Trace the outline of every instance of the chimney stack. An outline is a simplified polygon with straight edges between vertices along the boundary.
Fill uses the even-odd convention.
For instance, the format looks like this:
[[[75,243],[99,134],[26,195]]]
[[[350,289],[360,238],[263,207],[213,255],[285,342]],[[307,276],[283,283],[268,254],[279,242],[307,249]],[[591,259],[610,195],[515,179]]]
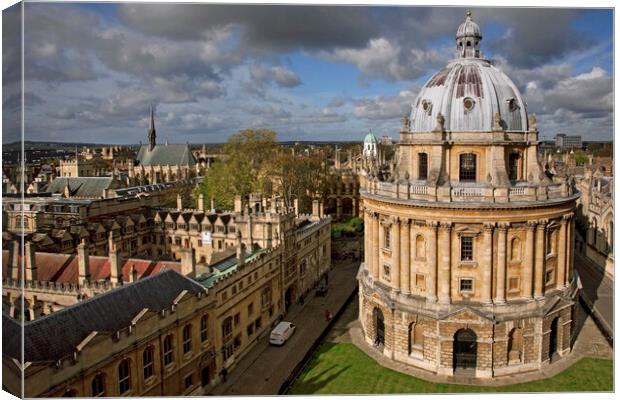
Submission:
[[[79,284],[83,285],[90,280],[89,257],[89,251],[85,239],[82,239],[80,244],[78,246],[78,258],[79,280]]]
[[[185,276],[192,278],[194,278],[196,274],[195,255],[195,250],[192,248],[184,248],[181,252],[181,273]]]
[[[176,198],[177,204],[177,209],[181,210],[183,209],[183,205],[182,198],[180,194],[177,194],[177,200]]]
[[[320,203],[318,199],[314,199],[312,202],[312,216],[316,218],[320,218]]]
[[[203,211],[204,211],[205,207],[204,200],[204,195],[203,193],[199,193],[198,200],[198,210]]]
[[[110,232],[109,239],[109,251],[110,273],[110,280],[113,286],[117,286],[122,284],[122,262],[120,252],[113,240],[112,232]]]
[[[137,281],[138,279],[138,273],[136,269],[134,264],[132,264],[129,275],[129,282],[131,282],[132,283]]]
[[[37,281],[38,277],[36,265],[35,252],[34,247],[29,241],[25,243],[25,254],[24,252],[25,260],[25,281]]]
[[[236,237],[236,252],[237,264],[238,268],[243,267],[245,263],[245,247],[243,243],[242,242],[242,236],[240,231],[238,229]]]

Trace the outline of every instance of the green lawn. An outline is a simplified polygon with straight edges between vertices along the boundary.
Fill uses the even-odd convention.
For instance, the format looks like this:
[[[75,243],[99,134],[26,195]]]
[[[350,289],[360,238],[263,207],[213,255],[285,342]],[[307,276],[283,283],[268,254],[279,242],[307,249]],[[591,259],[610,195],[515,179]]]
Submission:
[[[492,387],[432,383],[380,366],[377,362],[350,343],[324,343],[315,354],[306,368],[292,387],[288,394],[387,394],[428,393],[485,392],[542,392],[611,391],[613,387],[613,369],[611,360],[587,358],[581,360],[555,377],[521,384]]]

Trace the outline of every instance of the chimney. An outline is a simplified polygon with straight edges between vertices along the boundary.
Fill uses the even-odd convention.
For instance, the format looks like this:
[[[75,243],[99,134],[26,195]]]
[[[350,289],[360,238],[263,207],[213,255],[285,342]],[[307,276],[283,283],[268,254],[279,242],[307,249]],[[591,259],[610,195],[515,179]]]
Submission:
[[[324,206],[322,201],[320,199],[319,202],[319,217],[322,218],[324,214]]]
[[[177,199],[176,197],[177,205],[177,209],[181,210],[183,209],[183,205],[182,198],[180,194],[177,194]]]
[[[242,239],[241,232],[237,230],[236,241],[236,252],[237,264],[238,268],[243,267],[245,263],[245,247],[243,243],[242,244]]]
[[[337,170],[341,169],[341,161],[340,157],[341,151],[336,145],[335,154],[335,169],[337,169]]]
[[[25,260],[25,281],[37,281],[38,279],[37,272],[34,246],[29,242],[25,242],[25,250],[24,254]]]
[[[89,251],[85,239],[82,239],[80,244],[78,246],[78,260],[79,280],[79,284],[83,285],[90,280],[89,257]]]
[[[313,217],[320,218],[320,203],[318,199],[314,199],[312,202],[312,215]]]
[[[131,282],[132,283],[137,281],[138,279],[138,273],[136,269],[134,264],[132,264],[129,275],[129,282]]]
[[[243,210],[242,199],[240,195],[235,195],[234,200],[234,211],[237,213],[243,213]]]
[[[215,212],[215,204],[214,197],[211,197],[211,212]]]
[[[11,244],[10,252],[9,253],[10,259],[9,263],[10,271],[10,277],[14,280],[20,280],[20,248],[18,240],[14,240]]]
[[[185,276],[192,278],[194,278],[196,274],[195,255],[195,250],[192,248],[186,248],[182,249],[181,260],[181,273]]]
[[[110,274],[110,280],[113,286],[118,286],[116,285],[122,284],[122,262],[120,252],[113,240],[112,232],[110,232],[109,243],[109,252]]]
[[[204,194],[202,193],[200,193],[198,197],[198,210],[203,211],[204,211]]]
[[[299,203],[297,198],[296,197],[293,201],[294,210],[296,218],[299,214]]]

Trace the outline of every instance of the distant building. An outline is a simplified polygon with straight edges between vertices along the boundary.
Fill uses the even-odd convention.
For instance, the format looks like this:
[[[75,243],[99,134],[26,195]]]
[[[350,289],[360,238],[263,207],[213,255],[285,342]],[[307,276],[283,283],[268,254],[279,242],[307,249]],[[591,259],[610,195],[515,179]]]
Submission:
[[[577,135],[573,136],[569,136],[565,134],[557,134],[555,137],[555,144],[557,148],[567,149],[568,148],[582,148],[582,140],[581,136]]]

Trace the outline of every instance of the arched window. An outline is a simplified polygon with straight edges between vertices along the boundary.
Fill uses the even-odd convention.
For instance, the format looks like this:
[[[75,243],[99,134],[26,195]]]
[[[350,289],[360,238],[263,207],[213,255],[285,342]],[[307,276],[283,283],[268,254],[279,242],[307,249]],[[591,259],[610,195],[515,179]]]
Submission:
[[[106,395],[105,388],[105,378],[104,374],[100,373],[99,373],[92,379],[91,384],[91,396],[94,397],[102,397]]]
[[[467,47],[471,47],[471,42],[469,41],[467,41],[466,44]]]
[[[508,165],[508,171],[509,179],[513,181],[519,180],[519,163],[520,155],[517,153],[511,153],[509,154]]]
[[[419,153],[418,156],[418,179],[422,180],[426,180],[428,177],[428,155],[425,153]]]
[[[476,181],[476,155],[472,153],[466,153],[460,155],[459,160],[460,158],[459,167],[459,181]]]
[[[415,246],[416,252],[416,259],[420,260],[424,260],[425,258],[425,240],[423,236],[421,235],[417,235],[416,238]]]
[[[148,346],[143,352],[143,375],[145,380],[153,376],[154,369],[153,364],[153,357],[154,351],[152,346]]]
[[[385,226],[387,227],[384,227],[384,248],[389,249],[390,249],[391,243],[391,229],[389,226]]]
[[[201,342],[205,342],[207,340],[208,336],[208,316],[209,315],[205,314],[201,317],[200,327],[201,326],[200,330],[201,334]]]
[[[517,327],[511,330],[508,336],[508,345],[507,349],[508,353],[508,360],[509,364],[518,362],[522,361],[523,341],[523,333],[521,328]]]
[[[191,324],[188,324],[184,326],[182,335],[183,337],[183,353],[185,354],[191,351],[192,346],[191,341],[192,340],[191,335]]]
[[[513,261],[517,261],[521,260],[521,244],[520,239],[515,237],[511,240],[510,251],[510,260]]]
[[[130,365],[128,358],[121,361],[118,367],[118,374],[119,394],[123,394],[130,390],[131,386]]]
[[[172,363],[173,361],[173,337],[172,335],[168,335],[164,338],[163,345],[163,351],[164,365],[168,365]]]

